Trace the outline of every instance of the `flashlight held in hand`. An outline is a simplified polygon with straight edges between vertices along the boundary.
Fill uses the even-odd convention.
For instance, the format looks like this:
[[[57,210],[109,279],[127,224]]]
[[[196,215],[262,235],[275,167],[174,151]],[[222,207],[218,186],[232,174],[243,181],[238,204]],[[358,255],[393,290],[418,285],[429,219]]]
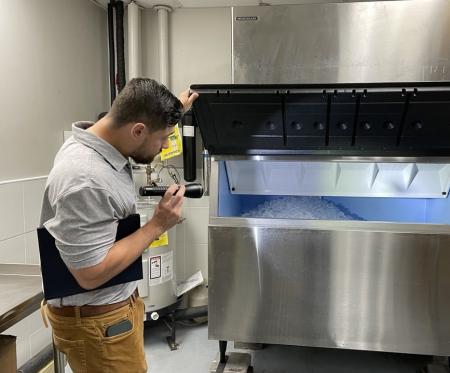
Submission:
[[[170,186],[146,186],[139,189],[139,194],[142,196],[158,196],[163,197],[169,187]],[[188,198],[201,198],[203,195],[203,185],[196,183],[192,183],[190,184],[186,184],[185,187],[186,188],[184,196]],[[174,195],[177,193],[175,191]]]

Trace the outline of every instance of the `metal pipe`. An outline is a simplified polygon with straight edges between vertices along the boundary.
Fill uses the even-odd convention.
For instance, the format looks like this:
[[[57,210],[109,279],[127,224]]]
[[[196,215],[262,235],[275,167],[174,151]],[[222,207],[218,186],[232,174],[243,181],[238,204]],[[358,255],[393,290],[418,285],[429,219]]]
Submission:
[[[117,80],[118,92],[120,92],[124,87],[126,83],[125,72],[125,64],[124,41],[124,29],[123,25],[124,11],[124,6],[123,1],[117,1],[115,6],[116,10],[116,32],[117,54]]]
[[[195,127],[195,123],[193,113],[190,109],[183,117],[182,120],[183,150],[183,173],[185,181],[191,182],[196,180],[196,146]]]
[[[141,76],[141,63],[140,44],[141,40],[140,29],[140,10],[138,5],[133,0],[128,6],[127,11],[128,9],[128,79],[130,80]]]
[[[108,5],[108,31],[109,53],[109,73],[110,93],[110,97],[111,105],[114,101],[116,96],[115,77],[115,58],[114,35],[114,0],[112,0]]]
[[[159,51],[160,63],[160,82],[169,88],[170,83],[169,68],[169,13],[173,10],[168,6],[158,5],[153,8],[157,11],[158,23]]]
[[[174,315],[175,320],[187,320],[202,317],[206,317],[208,314],[208,306],[204,305],[206,306],[193,307],[177,310],[175,312],[175,317]]]
[[[53,344],[53,352],[54,368],[54,372],[57,373],[64,373],[65,371],[65,357],[64,353],[63,353],[58,350],[57,349],[54,343]]]

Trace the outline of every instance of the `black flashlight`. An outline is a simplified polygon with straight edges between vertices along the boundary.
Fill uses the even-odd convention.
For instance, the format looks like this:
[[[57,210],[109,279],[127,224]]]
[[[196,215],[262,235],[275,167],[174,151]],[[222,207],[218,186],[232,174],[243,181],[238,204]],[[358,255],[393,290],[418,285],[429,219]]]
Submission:
[[[146,186],[144,187],[140,187],[139,192],[141,196],[158,196],[163,197],[169,187],[170,186]],[[186,190],[184,196],[188,198],[201,198],[203,195],[203,185],[196,183],[193,183],[185,185]],[[175,191],[174,195],[177,193]]]

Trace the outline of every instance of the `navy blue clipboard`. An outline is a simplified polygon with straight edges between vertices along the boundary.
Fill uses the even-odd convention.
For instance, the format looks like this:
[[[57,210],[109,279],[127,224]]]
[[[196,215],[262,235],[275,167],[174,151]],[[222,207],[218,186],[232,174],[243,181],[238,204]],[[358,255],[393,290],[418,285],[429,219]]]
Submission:
[[[64,297],[90,291],[82,288],[77,282],[64,263],[55,244],[55,239],[51,235],[43,226],[37,229],[41,267],[44,291],[44,296],[46,300]],[[140,257],[123,271],[101,286],[96,289],[110,287],[116,285],[139,280],[143,278],[142,258]],[[139,214],[133,214],[119,221],[116,236],[117,241],[133,233],[140,228],[140,218]]]

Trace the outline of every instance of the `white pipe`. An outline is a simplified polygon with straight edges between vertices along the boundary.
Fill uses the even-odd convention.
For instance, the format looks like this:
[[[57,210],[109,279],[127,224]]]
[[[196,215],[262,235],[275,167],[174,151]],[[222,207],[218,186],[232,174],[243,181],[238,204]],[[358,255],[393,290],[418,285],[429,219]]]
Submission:
[[[159,45],[160,67],[160,82],[169,88],[170,79],[169,72],[169,14],[172,9],[169,6],[158,5],[153,8],[157,11],[158,21],[158,33]]]
[[[130,80],[137,77],[141,77],[141,51],[140,44],[141,40],[140,29],[140,10],[138,5],[133,0],[128,6],[128,77]]]

